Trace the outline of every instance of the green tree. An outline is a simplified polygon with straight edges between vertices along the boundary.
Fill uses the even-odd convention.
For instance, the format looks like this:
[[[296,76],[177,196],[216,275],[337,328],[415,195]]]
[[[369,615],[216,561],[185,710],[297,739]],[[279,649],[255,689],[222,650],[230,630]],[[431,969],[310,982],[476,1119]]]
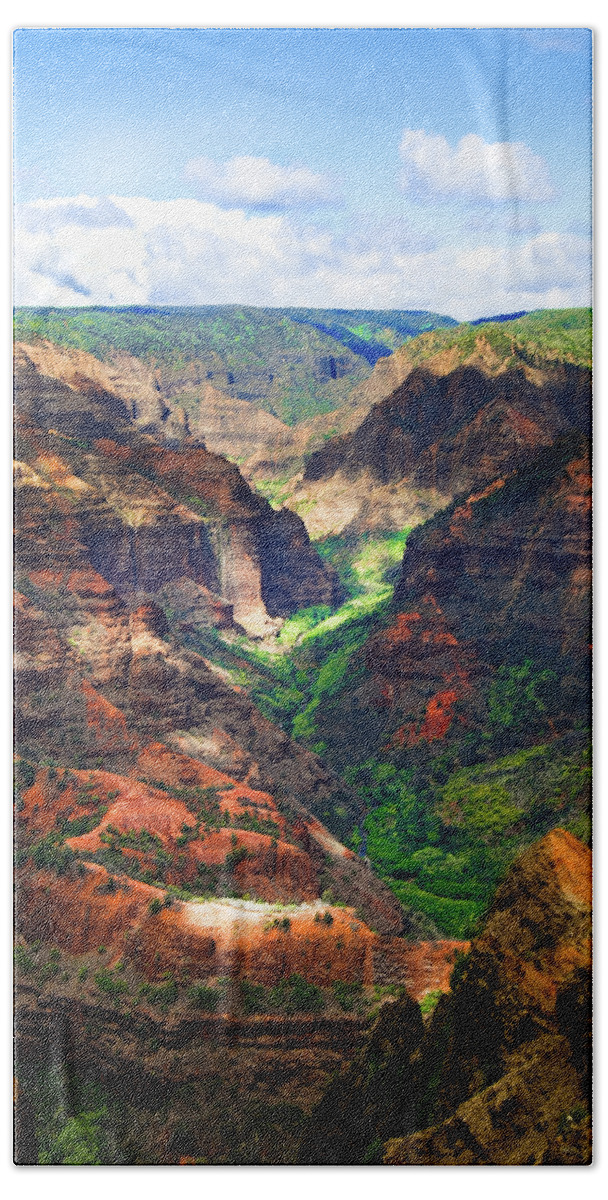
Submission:
[[[491,686],[489,696],[489,710],[490,738],[500,745],[520,744],[522,739],[545,731],[550,721],[549,715],[552,695],[557,678],[555,672],[549,669],[535,670],[531,659],[526,659],[522,664],[514,666],[503,665],[499,668]]]

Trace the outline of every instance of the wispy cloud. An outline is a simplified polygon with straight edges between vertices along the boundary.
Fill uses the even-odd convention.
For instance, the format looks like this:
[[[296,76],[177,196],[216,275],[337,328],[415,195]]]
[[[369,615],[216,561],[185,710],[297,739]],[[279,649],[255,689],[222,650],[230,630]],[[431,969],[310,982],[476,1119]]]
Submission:
[[[393,307],[431,309],[464,319],[501,311],[588,304],[590,295],[590,241],[573,233],[550,232],[502,244],[483,234],[483,244],[470,248],[388,237],[378,239],[373,228],[343,239],[322,228],[299,226],[285,214],[249,214],[190,199],[166,201],[111,196],[107,202],[126,218],[111,225],[74,224],[71,202],[63,198],[45,202],[50,219],[41,224],[30,220],[33,205],[20,208],[16,232],[16,303],[34,305],[222,304],[226,303],[386,308]]]
[[[25,227],[33,233],[45,231],[49,232],[72,225],[91,228],[102,228],[130,227],[132,223],[126,212],[107,198],[99,199],[83,195],[65,201],[47,200],[40,199],[21,208],[21,220]]]
[[[512,201],[550,201],[555,196],[546,161],[522,142],[505,142],[487,143],[479,135],[471,133],[463,137],[454,150],[443,135],[430,134],[423,130],[405,129],[399,149],[402,161],[401,185],[405,191],[422,198],[430,196],[503,204]]]
[[[293,208],[309,208],[335,202],[337,198],[335,186],[329,178],[304,166],[282,167],[263,157],[241,156],[219,163],[205,157],[190,160],[186,167],[186,177],[194,187],[200,200],[208,200],[229,208],[242,207],[264,212],[278,212]]]

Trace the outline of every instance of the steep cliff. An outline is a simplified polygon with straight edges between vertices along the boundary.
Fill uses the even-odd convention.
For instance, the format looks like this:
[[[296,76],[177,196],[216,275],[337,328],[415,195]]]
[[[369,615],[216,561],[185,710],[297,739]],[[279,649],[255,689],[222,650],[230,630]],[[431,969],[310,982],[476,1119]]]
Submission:
[[[474,706],[481,682],[497,669],[531,661],[537,671],[551,670],[556,678],[551,712],[555,726],[568,726],[576,714],[586,715],[588,680],[591,482],[587,439],[574,433],[559,440],[516,473],[452,506],[411,536],[392,604],[397,614],[393,624],[370,645],[368,659],[374,670],[393,689],[390,702],[414,720],[399,729],[406,741],[444,736],[460,707],[460,720],[465,720],[468,703]]]
[[[140,433],[130,411],[130,376],[121,377],[120,387],[93,357],[76,351],[59,351],[47,344],[41,347],[17,347],[16,402],[18,422],[17,455],[34,472],[29,477],[29,489],[48,479],[59,487],[69,477],[67,492],[79,539],[88,547],[92,565],[125,596],[140,592],[155,593],[167,582],[187,577],[234,606],[236,620],[258,634],[273,628],[267,617],[283,617],[311,603],[333,603],[340,595],[336,576],[311,547],[303,522],[293,513],[276,513],[263,498],[252,493],[236,467],[190,438],[175,443]]]
[[[443,996],[425,1028],[415,1005],[406,997],[383,1009],[367,1041],[349,1067],[336,1076],[311,1119],[299,1152],[303,1163],[475,1164],[513,1165],[561,1163],[584,1164],[590,1160],[588,1082],[590,1018],[589,999],[591,874],[589,850],[565,831],[556,829],[519,858],[498,890],[482,933],[453,968],[451,994]]]
[[[507,688],[509,672],[523,670],[538,680],[554,680],[545,701],[530,702],[530,727],[522,731],[523,739],[543,731],[551,737],[588,718],[591,481],[586,437],[573,433],[558,440],[518,470],[458,500],[410,534],[388,619],[350,659],[349,669],[326,707],[315,713],[315,736],[334,747],[340,761],[348,762],[350,727],[357,713],[359,744],[364,754],[381,743],[401,755],[420,745],[440,754],[446,741],[479,738],[487,731],[489,695],[492,687]]]
[[[555,365],[546,381],[539,371],[535,381],[529,379],[523,368],[492,375],[480,367],[464,366],[444,375],[436,375],[425,366],[414,368],[397,390],[371,410],[355,431],[332,439],[310,456],[302,482],[289,502],[296,505],[308,499],[309,507],[328,506],[343,493],[359,498],[342,529],[357,531],[377,527],[398,528],[397,520],[416,525],[456,495],[482,488],[521,465],[568,430],[589,432],[590,378],[588,370],[567,364]],[[387,512],[387,500],[392,494],[395,513]],[[340,532],[335,520],[332,532]]]
[[[465,490],[486,486],[571,427],[588,433],[589,415],[590,318],[587,309],[537,313],[503,323],[438,330],[419,336],[378,361],[370,378],[352,391],[348,405],[332,414],[333,428],[309,430],[308,458],[302,479],[294,466],[286,503],[301,513],[314,537],[345,532],[357,534],[374,529],[393,529],[418,524]]]

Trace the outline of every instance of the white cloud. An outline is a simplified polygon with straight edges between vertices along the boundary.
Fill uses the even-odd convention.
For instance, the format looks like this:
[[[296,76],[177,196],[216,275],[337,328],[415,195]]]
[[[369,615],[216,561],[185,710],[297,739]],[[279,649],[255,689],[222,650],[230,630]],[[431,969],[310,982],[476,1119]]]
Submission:
[[[200,199],[207,200],[229,207],[245,207],[262,211],[281,211],[291,208],[308,208],[335,201],[335,190],[330,179],[305,167],[282,167],[263,157],[240,156],[221,164],[203,156],[192,160],[186,165],[186,176],[195,187]]]
[[[515,201],[549,201],[555,197],[546,161],[521,142],[504,142],[488,143],[475,133],[463,137],[454,150],[443,135],[428,134],[423,130],[406,129],[403,134],[400,150],[403,166],[401,181],[404,190],[420,196],[429,195],[495,203]]]
[[[126,212],[107,198],[98,199],[83,195],[74,198],[63,201],[51,200],[41,200],[23,207],[22,212],[22,220],[25,227],[32,233],[47,231],[53,232],[62,227],[73,225],[94,228],[128,227],[132,223]]]
[[[489,236],[478,246],[424,244],[374,235],[373,227],[340,241],[326,229],[298,226],[284,214],[249,214],[190,199],[163,201],[112,196],[106,201],[56,199],[22,206],[16,216],[15,303],[31,305],[238,304],[430,309],[463,319],[520,309],[569,306],[590,303],[590,241],[571,233],[545,233],[526,239],[496,245]],[[74,209],[110,204],[122,217],[112,225],[74,223]]]

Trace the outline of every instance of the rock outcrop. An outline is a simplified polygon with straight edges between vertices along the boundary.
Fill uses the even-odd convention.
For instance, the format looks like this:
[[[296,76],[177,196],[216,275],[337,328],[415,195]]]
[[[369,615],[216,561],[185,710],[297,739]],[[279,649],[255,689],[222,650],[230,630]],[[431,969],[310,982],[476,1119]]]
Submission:
[[[334,1079],[313,1116],[300,1148],[300,1163],[385,1163],[395,1165],[466,1165],[583,1164],[590,1161],[588,1084],[590,1020],[589,996],[591,872],[590,851],[567,832],[557,828],[517,859],[499,888],[482,933],[473,942],[468,954],[460,956],[452,973],[451,993],[443,996],[425,1028],[415,1005],[406,997],[383,1009],[366,1043],[351,1064]]]
[[[392,604],[396,613],[393,623],[369,645],[368,662],[385,688],[387,701],[409,719],[394,734],[403,745],[444,737],[454,721],[462,723],[475,707],[481,681],[490,677],[501,664],[514,665],[529,660],[537,671],[548,669],[555,673],[554,720],[567,726],[574,714],[585,715],[588,695],[591,482],[587,440],[574,433],[559,440],[514,474],[458,502],[411,536]]]
[[[581,433],[565,435],[507,478],[460,498],[410,534],[392,604],[392,614],[351,660],[351,669],[331,710],[315,713],[318,736],[332,744],[347,763],[351,723],[358,721],[358,736],[370,750],[381,743],[402,757],[420,745],[440,754],[446,743],[487,732],[489,693],[498,672],[523,669],[552,680],[544,729],[549,738],[588,719],[591,479],[588,441]]]
[[[54,347],[16,347],[16,407],[18,422],[18,454],[23,463],[19,480],[31,490],[44,483],[63,490],[61,500],[69,502],[71,519],[78,525],[78,539],[87,546],[92,564],[124,597],[140,592],[155,593],[167,583],[187,577],[232,604],[236,622],[262,633],[273,627],[269,618],[284,617],[308,604],[337,602],[340,592],[336,576],[312,547],[302,521],[292,512],[275,512],[261,496],[253,494],[236,467],[189,437],[176,444],[140,433],[131,416],[126,383],[112,391],[100,384],[97,359],[74,352],[56,354]]]
[[[414,368],[390,396],[375,405],[355,430],[333,438],[309,457],[302,482],[293,491],[289,504],[307,510],[307,523],[313,531],[324,522],[327,532],[360,532],[375,528],[396,529],[420,523],[458,495],[483,488],[517,468],[570,429],[588,433],[590,406],[590,373],[586,369],[564,363],[545,374],[538,371],[533,379],[523,368],[492,374],[481,366],[460,366],[449,373],[435,374],[427,366]],[[350,497],[350,509],[340,505],[342,495]],[[331,505],[336,505],[332,526]]]

